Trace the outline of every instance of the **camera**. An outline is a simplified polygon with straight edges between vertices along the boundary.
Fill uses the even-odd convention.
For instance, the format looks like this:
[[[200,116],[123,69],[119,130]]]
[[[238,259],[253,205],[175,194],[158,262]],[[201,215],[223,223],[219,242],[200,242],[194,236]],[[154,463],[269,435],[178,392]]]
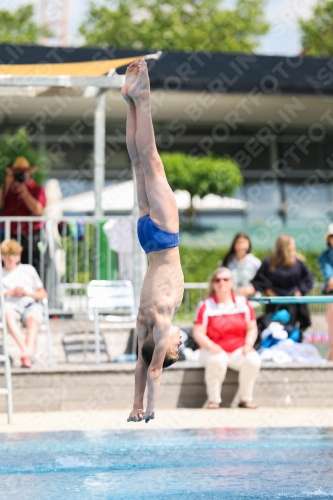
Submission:
[[[24,183],[26,179],[25,178],[25,172],[22,170],[14,170],[13,175],[15,181],[19,183]]]

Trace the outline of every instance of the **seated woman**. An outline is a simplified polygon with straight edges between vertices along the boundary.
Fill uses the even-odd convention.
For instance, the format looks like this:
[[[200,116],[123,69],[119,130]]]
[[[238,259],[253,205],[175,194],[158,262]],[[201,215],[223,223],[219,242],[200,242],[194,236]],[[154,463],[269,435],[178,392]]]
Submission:
[[[255,295],[256,291],[251,282],[261,265],[261,261],[251,253],[252,245],[249,236],[245,233],[241,232],[236,234],[230,248],[224,258],[221,262],[221,266],[229,268],[231,271],[235,294],[247,296],[248,297]]]
[[[209,282],[208,297],[199,304],[195,317],[193,335],[200,348],[200,358],[205,370],[205,380],[208,399],[207,408],[219,408],[221,401],[221,389],[228,367],[239,372],[239,387],[240,399],[239,408],[256,408],[257,406],[252,402],[254,385],[260,371],[261,361],[259,354],[254,350],[253,346],[257,338],[257,326],[254,311],[245,297],[235,295],[232,290],[233,284],[230,270],[224,267],[220,267],[213,272]]]
[[[305,295],[313,288],[314,282],[314,278],[304,262],[304,258],[296,252],[296,247],[294,238],[287,234],[281,234],[277,239],[275,248],[271,255],[265,259],[252,281],[252,284],[256,290],[266,294],[268,296],[301,296]],[[265,310],[266,314],[273,313],[281,309],[288,309],[291,316],[290,323],[294,325],[300,329],[301,335],[298,341],[302,341],[302,335],[304,330],[311,325],[310,316],[307,304],[283,304],[279,305],[271,304],[267,304]]]
[[[1,245],[1,251],[3,263],[2,272],[2,279],[5,302],[5,315],[9,331],[16,341],[21,351],[21,367],[28,368],[32,368],[31,358],[33,357],[38,333],[38,327],[43,318],[43,310],[41,305],[36,302],[48,297],[47,293],[35,269],[32,265],[19,263],[23,247],[15,240],[4,240]],[[26,328],[26,339],[24,339],[19,324],[19,320]]]

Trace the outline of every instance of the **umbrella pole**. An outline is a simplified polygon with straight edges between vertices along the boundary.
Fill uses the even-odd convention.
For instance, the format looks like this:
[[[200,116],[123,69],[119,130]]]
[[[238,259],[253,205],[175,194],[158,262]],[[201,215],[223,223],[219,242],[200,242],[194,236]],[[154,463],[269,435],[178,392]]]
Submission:
[[[99,217],[103,215],[102,200],[102,192],[104,187],[105,173],[105,103],[106,93],[102,90],[97,94],[95,104],[94,140],[94,181],[95,203],[95,210],[94,212],[95,216]]]

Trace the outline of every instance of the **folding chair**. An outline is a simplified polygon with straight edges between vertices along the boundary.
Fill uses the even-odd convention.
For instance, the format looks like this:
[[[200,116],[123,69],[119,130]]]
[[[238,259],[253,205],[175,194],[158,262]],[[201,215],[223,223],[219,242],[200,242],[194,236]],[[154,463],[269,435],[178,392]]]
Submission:
[[[136,313],[134,293],[132,283],[125,280],[112,281],[102,280],[92,280],[87,286],[88,312],[89,319],[94,321],[95,347],[95,353],[96,363],[100,364],[100,336],[99,315],[103,315],[107,321],[113,322],[116,326],[124,326],[135,329],[136,323]]]
[[[48,365],[51,366],[52,362],[52,355],[51,338],[50,329],[49,316],[48,299],[44,298],[41,302],[43,306],[44,325],[42,325],[42,329],[44,326],[44,328],[46,332],[47,348],[48,356]]]
[[[0,363],[4,363],[5,387],[0,387],[0,395],[4,395],[7,396],[7,411],[8,423],[11,424],[12,422],[13,406],[12,393],[11,370],[11,366],[7,348],[7,333],[6,322],[0,322],[0,327],[3,333],[3,342],[2,349],[3,353],[0,356]]]

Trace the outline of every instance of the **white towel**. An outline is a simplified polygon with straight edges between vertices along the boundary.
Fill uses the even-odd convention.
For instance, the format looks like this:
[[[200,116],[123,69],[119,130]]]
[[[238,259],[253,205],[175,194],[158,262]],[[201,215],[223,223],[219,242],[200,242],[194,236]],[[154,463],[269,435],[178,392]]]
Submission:
[[[267,337],[268,335],[272,335],[273,338],[280,340],[284,340],[288,338],[288,334],[283,325],[277,322],[271,322],[267,328],[261,333],[261,338],[263,339]]]

